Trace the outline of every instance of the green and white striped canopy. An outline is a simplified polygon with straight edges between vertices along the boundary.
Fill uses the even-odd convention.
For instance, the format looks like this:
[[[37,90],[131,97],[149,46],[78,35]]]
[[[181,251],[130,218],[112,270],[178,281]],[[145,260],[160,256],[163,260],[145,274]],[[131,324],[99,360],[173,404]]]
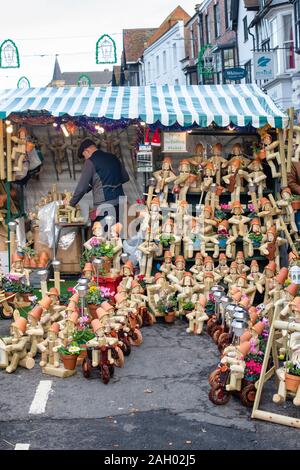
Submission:
[[[104,118],[116,120],[125,119],[140,119],[148,124],[154,124],[158,122],[165,126],[171,126],[177,123],[184,128],[195,124],[202,128],[208,127],[213,121],[222,128],[231,124],[242,127],[250,125],[258,129],[269,123],[273,128],[285,128],[288,123],[288,117],[275,104],[269,96],[265,94],[254,84],[231,85],[173,86],[169,85],[161,86],[129,87],[99,87],[91,88],[85,87],[37,88],[4,90],[0,91],[0,118],[6,118],[12,113],[23,113],[27,111],[47,112],[56,117],[67,114],[72,117],[85,116],[92,118]]]

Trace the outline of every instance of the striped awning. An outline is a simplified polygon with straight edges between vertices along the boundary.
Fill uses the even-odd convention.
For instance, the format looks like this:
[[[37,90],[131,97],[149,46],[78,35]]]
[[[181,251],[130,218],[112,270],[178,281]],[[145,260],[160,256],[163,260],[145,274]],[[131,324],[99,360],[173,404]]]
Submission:
[[[116,120],[125,119],[140,119],[150,125],[159,122],[165,126],[171,126],[177,123],[184,128],[194,125],[204,128],[214,122],[217,126],[224,127],[231,123],[240,127],[251,125],[256,128],[260,128],[267,124],[274,128],[285,128],[288,123],[288,117],[275,104],[270,97],[262,92],[257,85],[252,84],[232,85],[172,86],[120,87],[99,87],[91,88],[85,87],[39,88],[0,90],[0,118],[6,118],[12,113],[23,113],[27,111],[47,112],[56,117],[67,114],[72,117],[85,116],[92,118],[104,118]]]

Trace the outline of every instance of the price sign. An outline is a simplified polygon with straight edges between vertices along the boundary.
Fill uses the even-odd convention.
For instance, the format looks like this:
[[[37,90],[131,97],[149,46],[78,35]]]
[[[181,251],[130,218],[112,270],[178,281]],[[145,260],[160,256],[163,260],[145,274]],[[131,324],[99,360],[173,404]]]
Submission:
[[[163,152],[166,153],[185,153],[187,152],[186,143],[186,139],[187,133],[185,132],[167,132],[169,133],[164,133],[164,141]]]

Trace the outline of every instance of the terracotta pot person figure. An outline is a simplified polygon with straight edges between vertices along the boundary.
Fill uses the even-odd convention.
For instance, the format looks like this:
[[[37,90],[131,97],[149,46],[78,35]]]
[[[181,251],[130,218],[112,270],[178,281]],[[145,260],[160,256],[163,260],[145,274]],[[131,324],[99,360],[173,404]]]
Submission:
[[[286,240],[278,236],[277,231],[275,226],[271,226],[268,230],[262,241],[262,244],[259,250],[262,256],[263,255],[270,261],[276,261],[277,266],[281,265],[280,264],[280,253],[279,248],[288,242]]]
[[[38,344],[43,341],[44,332],[43,328],[40,323],[40,321],[43,311],[42,307],[36,305],[32,310],[28,312],[28,316],[27,317],[28,321],[26,333],[30,338],[30,350],[28,353],[28,357],[35,357],[38,351]]]
[[[292,391],[294,396],[293,403],[296,406],[300,406],[300,380],[294,390],[289,389],[288,374],[285,367],[282,367],[276,370],[276,374],[279,380],[279,385],[277,394],[274,394],[273,398],[273,402],[278,404],[285,402],[287,397],[287,393]],[[293,332],[290,336],[289,346],[291,351],[289,362],[295,366],[299,367],[300,357],[300,332]]]
[[[227,245],[231,245],[234,241],[235,242],[238,236],[244,238],[247,232],[247,225],[250,220],[250,218],[243,215],[244,211],[242,206],[240,202],[239,201],[235,201],[232,205],[232,212],[233,216],[229,219],[229,223],[232,227],[232,237],[228,238]],[[227,255],[229,258],[228,254]]]
[[[190,162],[186,159],[180,161],[179,170],[179,174],[176,179],[174,183],[175,187],[179,187],[179,201],[186,200],[186,196],[189,189],[190,183],[191,185],[190,177],[194,175],[191,174],[191,169]]]
[[[59,361],[59,357],[58,348],[62,345],[62,341],[58,336],[60,331],[60,327],[58,323],[53,323],[50,328],[48,332],[47,337],[43,342],[39,343],[38,348],[42,355],[41,356],[40,366],[43,368],[49,365],[55,368],[59,368],[60,364]]]
[[[122,267],[120,273],[123,278],[117,289],[119,293],[120,289],[121,288],[125,288],[126,292],[130,292],[133,280],[134,280],[134,267],[132,262],[131,261],[127,261]]]
[[[110,242],[113,246],[113,267],[112,271],[117,274],[119,274],[121,269],[121,258],[123,247],[123,245],[121,237],[121,233],[123,228],[122,224],[118,223],[111,226]]]
[[[230,346],[225,348],[222,359],[221,358],[221,363],[230,367],[230,380],[226,387],[226,391],[241,391],[242,385],[242,381],[244,377],[245,368],[246,368],[245,358],[250,351],[251,346],[250,342],[245,342],[237,346]]]
[[[164,254],[164,261],[160,268],[160,271],[165,274],[170,274],[175,267],[172,262],[173,258],[171,251],[165,251]]]
[[[238,268],[238,273],[241,274],[248,273],[246,272],[250,271],[250,268],[246,265],[245,258],[243,251],[239,251],[236,256],[236,260]]]
[[[215,271],[221,276],[221,280],[222,279],[228,275],[230,270],[230,269],[227,263],[227,258],[225,254],[223,253],[222,252],[219,256],[219,263]]]
[[[203,175],[203,179],[201,189],[202,192],[204,192],[208,193],[211,187],[211,185],[215,184],[215,181],[216,169],[213,163],[212,162],[208,162],[205,166]]]
[[[281,292],[280,299],[279,299],[275,302],[275,306],[277,305],[281,307],[280,312],[280,317],[284,318],[290,313],[291,309],[291,304],[297,295],[299,290],[299,286],[296,284],[290,284],[289,286],[282,291]]]
[[[179,283],[183,278],[185,271],[186,264],[183,256],[177,256],[175,260],[175,268],[172,272],[172,273],[167,276],[168,279],[175,283]]]
[[[271,141],[273,140],[271,135],[267,133],[265,133],[262,138],[262,142],[266,153],[266,159],[271,169],[272,175],[273,178],[277,178],[281,177],[281,172],[280,170],[281,162],[279,150],[279,146],[280,144],[278,140],[277,140],[273,142]],[[274,161],[278,161],[277,162],[279,169],[278,171],[276,167]]]
[[[213,208],[210,206],[205,205],[203,211],[203,218],[204,234],[210,236],[214,236],[216,232],[216,228],[218,227],[218,222],[216,218],[214,216]]]
[[[10,274],[12,274],[19,279],[20,283],[24,278],[26,286],[30,286],[30,280],[29,275],[31,271],[27,269],[24,268],[24,258],[17,253],[14,253],[12,257],[12,264]]]
[[[232,159],[229,163],[227,170],[228,170],[228,174],[222,178],[222,179],[227,186],[227,190],[231,193],[231,202],[240,201],[240,195],[241,191],[244,191],[243,183],[245,179],[248,183],[251,182],[249,175],[247,172],[241,169],[241,164],[240,160],[236,159]]]
[[[190,228],[186,225],[185,233],[183,237],[184,247],[184,254],[185,258],[193,258],[194,252],[201,250],[201,243],[202,233],[203,229],[200,217],[196,217],[191,220]]]
[[[232,157],[230,161],[233,160],[239,160],[241,163],[241,168],[243,169],[249,166],[250,160],[244,156],[241,144],[237,143],[232,146],[231,155]]]
[[[274,209],[270,200],[266,198],[261,198],[259,201],[260,207],[262,210],[258,213],[258,217],[262,218],[264,219],[264,223],[263,225],[266,230],[267,230],[275,224],[275,222],[274,217],[278,215],[281,211],[275,208]]]
[[[206,298],[204,295],[200,295],[198,300],[196,304],[195,303],[195,308],[192,312],[187,314],[186,317],[189,321],[189,326],[186,331],[188,332],[186,333],[192,333],[196,335],[200,335],[204,332],[203,331],[204,324],[209,318],[205,311],[206,302]]]
[[[228,241],[231,235],[229,231],[229,223],[227,220],[223,220],[219,222],[215,239],[214,248],[213,258],[218,258],[220,253],[220,249],[225,249],[227,253],[232,255],[232,250],[231,245],[227,245],[227,241]]]
[[[172,293],[175,293],[176,288],[166,280],[164,274],[160,273],[156,273],[154,277],[154,282],[152,285],[148,285],[147,288],[148,305],[152,312],[157,316],[159,315],[158,307],[160,300]]]
[[[24,178],[27,174],[29,169],[29,160],[27,156],[27,130],[23,127],[21,127],[18,132],[18,136],[12,136],[11,139],[13,143],[18,145],[13,146],[11,158],[14,163],[13,168],[15,175],[15,180],[20,180]]]
[[[250,228],[249,232],[245,235],[244,240],[244,251],[250,258],[254,256],[254,250],[260,248],[263,237],[261,226],[260,219],[255,217],[250,222]]]
[[[204,283],[205,279],[205,278],[208,274],[212,274],[212,277],[216,285],[221,280],[221,276],[214,270],[214,262],[212,258],[208,256],[204,259],[203,270],[200,274],[196,276],[196,278],[199,282]]]
[[[264,290],[263,283],[264,285],[264,276],[259,270],[259,266],[257,261],[256,260],[252,260],[250,267],[250,272],[247,277],[247,281],[248,280],[250,285],[255,287],[258,292],[262,294]],[[253,296],[252,301],[255,300]]]
[[[266,181],[267,177],[263,171],[263,167],[262,166],[260,158],[256,158],[248,167],[248,169],[253,171],[249,174],[249,176],[251,183],[253,183],[257,185],[258,189],[258,197],[261,198],[263,197],[263,193],[266,188]]]
[[[228,161],[224,158],[223,157],[223,147],[221,143],[217,143],[212,146],[212,153],[210,157],[209,158],[209,162],[213,163],[215,169],[216,181],[217,185],[220,185],[221,181],[221,177],[222,169],[226,168],[228,165]]]
[[[192,275],[190,272],[185,272],[183,278],[180,282],[175,284],[176,289],[179,294],[177,295],[179,307],[179,314],[183,314],[183,306],[185,303],[192,302],[194,305],[196,302],[198,297],[196,292],[199,292],[198,286],[196,285]]]
[[[263,300],[264,305],[271,301],[270,292],[275,286],[275,278],[277,267],[275,261],[270,261],[268,265],[265,267],[264,274],[264,283],[265,291],[264,302]]]
[[[238,277],[239,276],[238,271],[238,266],[236,262],[235,261],[231,263],[229,270],[229,274],[225,276],[224,281],[228,286],[229,290],[231,287],[231,286],[235,284]]]
[[[93,226],[92,233],[93,231],[93,235],[84,245],[84,247],[90,251],[93,247],[98,246],[103,243],[106,243],[106,241],[103,229],[101,222],[97,221],[96,221]]]
[[[151,282],[152,278],[152,274],[153,260],[154,256],[158,249],[158,247],[154,241],[151,235],[151,228],[147,232],[145,240],[141,245],[139,245],[138,249],[141,253],[140,266],[140,274],[145,276],[145,282]]]
[[[29,356],[27,352],[28,336],[26,335],[27,321],[24,317],[17,317],[11,325],[11,332],[12,334],[10,338],[5,338],[4,341],[6,343],[5,350],[8,354],[8,365],[6,368],[6,373],[12,373],[17,369],[18,365],[27,369],[31,369],[34,367],[35,363],[33,358]]]
[[[176,252],[180,251],[181,236],[176,235],[174,229],[174,221],[170,218],[163,224],[161,233],[159,237],[155,241],[159,244],[160,250],[157,254],[162,255],[165,248],[166,249],[171,252],[172,256],[174,256]]]
[[[160,194],[162,198],[161,201],[161,206],[167,206],[168,202],[168,198],[169,184],[175,181],[177,177],[174,172],[172,166],[172,160],[170,157],[166,157],[162,162],[162,166],[161,170],[154,172],[153,175],[156,181],[155,193]]]
[[[200,274],[202,272],[203,268],[203,259],[202,254],[198,252],[195,257],[195,264],[191,267],[190,272],[193,274],[194,278],[195,280],[196,278],[196,276]]]
[[[281,198],[280,200],[276,202],[278,206],[282,211],[282,216],[284,221],[290,228],[290,233],[293,234],[298,233],[298,229],[295,220],[295,213],[293,208],[291,204],[291,200],[292,194],[291,190],[288,186],[287,188],[283,188],[281,192]]]
[[[94,276],[94,271],[93,264],[91,263],[86,263],[83,270],[83,274],[84,278],[88,279],[90,282],[90,284],[93,280]]]

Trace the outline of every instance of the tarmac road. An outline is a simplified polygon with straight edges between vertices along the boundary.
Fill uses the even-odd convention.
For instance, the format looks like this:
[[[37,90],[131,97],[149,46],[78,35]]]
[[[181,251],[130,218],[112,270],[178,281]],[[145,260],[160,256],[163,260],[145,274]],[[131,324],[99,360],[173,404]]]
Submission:
[[[84,379],[79,368],[76,376],[64,380],[42,374],[38,364],[30,371],[20,368],[12,375],[0,370],[0,450],[14,449],[17,444],[25,444],[31,449],[62,449],[145,450],[276,449],[299,449],[299,430],[250,419],[250,410],[242,406],[238,398],[233,397],[226,406],[215,406],[208,399],[208,375],[217,365],[219,356],[216,346],[206,334],[201,337],[190,336],[185,332],[186,324],[178,321],[176,325],[170,326],[160,323],[142,330],[144,341],[140,347],[133,348],[131,355],[126,359],[124,369],[115,369],[115,375],[109,384],[105,385],[96,377],[90,380]],[[9,322],[0,320],[0,336],[8,333]],[[284,408],[299,418],[299,411],[288,403]],[[263,404],[270,408],[265,398]],[[273,411],[279,411],[271,405]]]

